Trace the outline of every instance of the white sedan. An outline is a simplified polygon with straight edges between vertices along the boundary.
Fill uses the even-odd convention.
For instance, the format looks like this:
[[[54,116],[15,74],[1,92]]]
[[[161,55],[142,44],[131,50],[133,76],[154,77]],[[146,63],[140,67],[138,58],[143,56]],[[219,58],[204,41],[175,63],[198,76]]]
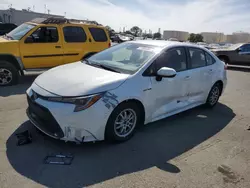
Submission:
[[[98,53],[87,59],[78,62],[57,67],[50,70],[38,76],[27,92],[28,107],[27,114],[31,122],[39,129],[46,134],[54,138],[67,141],[84,142],[104,140],[117,141],[124,141],[129,139],[135,132],[137,127],[181,112],[195,107],[200,105],[205,104],[209,107],[215,106],[225,87],[227,82],[226,68],[225,64],[221,61],[212,53],[205,48],[183,43],[166,41],[149,41],[145,40],[127,42],[117,45]]]

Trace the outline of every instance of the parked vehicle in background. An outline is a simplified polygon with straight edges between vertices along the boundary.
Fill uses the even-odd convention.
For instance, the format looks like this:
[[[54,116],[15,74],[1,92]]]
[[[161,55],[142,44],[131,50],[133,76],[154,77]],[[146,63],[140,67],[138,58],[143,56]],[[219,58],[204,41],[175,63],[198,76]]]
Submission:
[[[215,49],[211,51],[216,55],[216,56],[227,64],[236,65],[250,66],[250,44],[244,43],[240,43],[231,46],[227,48],[219,49]]]
[[[8,33],[17,27],[18,26],[12,23],[0,23],[0,36],[4,35]]]
[[[56,66],[81,60],[107,48],[111,45],[108,33],[105,27],[91,24],[79,23],[75,23],[63,18],[39,18],[23,24],[13,30],[5,36],[0,38],[0,86],[12,85],[17,83],[20,74],[23,75],[23,71],[36,70],[45,70]]]
[[[37,77],[33,84],[27,91],[27,97],[29,106],[27,110],[27,114],[30,120],[35,126],[46,134],[54,138],[68,141],[85,142],[100,140],[121,141],[125,141],[131,138],[139,125],[150,123],[183,111],[205,104],[209,107],[215,106],[227,83],[225,64],[216,57],[213,53],[206,49],[191,44],[166,41],[148,40],[127,42],[117,45],[96,54],[82,61],[54,68]]]

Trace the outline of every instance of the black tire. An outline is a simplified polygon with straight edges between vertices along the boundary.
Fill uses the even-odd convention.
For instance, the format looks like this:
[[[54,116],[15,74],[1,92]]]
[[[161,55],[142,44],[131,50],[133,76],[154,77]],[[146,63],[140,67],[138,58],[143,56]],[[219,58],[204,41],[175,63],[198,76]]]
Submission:
[[[123,103],[117,106],[111,114],[109,118],[106,126],[105,135],[105,140],[112,142],[123,142],[129,140],[134,134],[136,130],[136,129],[141,122],[141,116],[142,118],[138,105],[137,107],[136,103],[130,102],[125,102],[127,103]],[[127,136],[122,137],[117,134],[115,130],[115,122],[119,114],[125,110],[128,110],[131,109],[135,112],[136,116],[136,122],[133,129],[132,130]]]
[[[228,57],[222,56],[218,58],[225,63],[227,66],[229,64],[229,60]]]
[[[7,81],[7,83],[4,83],[1,79],[1,78],[0,79],[0,86],[9,86],[14,85],[18,83],[19,76],[19,72],[14,65],[13,65],[9,62],[4,60],[0,60],[0,71],[1,69],[6,71],[6,70],[10,72],[11,74],[12,75],[8,77],[9,78],[5,78]],[[0,77],[2,76],[2,77],[6,75],[2,75],[1,76],[1,71],[0,73]],[[4,74],[3,71],[2,74]],[[10,77],[12,78],[10,79],[9,77]]]
[[[206,105],[206,106],[211,108],[215,106],[217,104],[221,94],[222,89],[222,85],[218,82],[216,83],[215,83],[211,89],[207,98]],[[217,97],[215,97],[215,93],[217,93]]]

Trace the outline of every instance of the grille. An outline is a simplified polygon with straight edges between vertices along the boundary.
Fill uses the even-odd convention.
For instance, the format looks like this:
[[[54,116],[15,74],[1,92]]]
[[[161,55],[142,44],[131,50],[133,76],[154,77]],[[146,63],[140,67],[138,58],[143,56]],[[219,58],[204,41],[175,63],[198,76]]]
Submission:
[[[48,109],[38,104],[34,101],[33,102],[32,97],[27,96],[28,106],[29,104],[27,111],[29,118],[35,122],[36,122],[36,126],[44,132],[52,136],[57,138],[61,138],[64,137],[64,134],[62,130],[57,122]]]

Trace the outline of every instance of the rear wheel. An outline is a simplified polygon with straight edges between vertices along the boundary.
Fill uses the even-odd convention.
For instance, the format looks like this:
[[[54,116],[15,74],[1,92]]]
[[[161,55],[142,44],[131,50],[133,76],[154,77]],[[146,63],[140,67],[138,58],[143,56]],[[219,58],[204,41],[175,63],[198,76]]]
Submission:
[[[221,84],[220,83],[216,83],[211,89],[208,96],[206,104],[209,107],[214,107],[217,103],[221,94],[222,88]]]
[[[227,66],[229,64],[229,60],[228,57],[224,56],[220,56],[219,59],[225,63]]]
[[[14,85],[18,82],[19,74],[19,73],[15,66],[10,63],[7,61],[0,61],[0,86],[7,86]]]
[[[135,130],[139,123],[141,118],[141,114],[140,113],[139,108],[136,104],[131,102],[127,102],[127,103],[120,104],[120,105],[116,107],[110,116],[108,122],[106,126],[105,137],[106,140],[114,142],[120,142],[125,141],[131,138],[134,134]]]

